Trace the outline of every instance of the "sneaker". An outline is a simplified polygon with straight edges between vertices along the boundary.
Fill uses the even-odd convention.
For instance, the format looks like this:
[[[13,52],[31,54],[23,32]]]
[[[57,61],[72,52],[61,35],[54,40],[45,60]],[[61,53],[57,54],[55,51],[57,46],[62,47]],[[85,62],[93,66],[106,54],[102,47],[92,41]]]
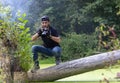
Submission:
[[[37,71],[39,68],[40,70],[40,67],[36,65],[34,65],[32,70],[31,68],[31,70],[32,74],[33,73]]]

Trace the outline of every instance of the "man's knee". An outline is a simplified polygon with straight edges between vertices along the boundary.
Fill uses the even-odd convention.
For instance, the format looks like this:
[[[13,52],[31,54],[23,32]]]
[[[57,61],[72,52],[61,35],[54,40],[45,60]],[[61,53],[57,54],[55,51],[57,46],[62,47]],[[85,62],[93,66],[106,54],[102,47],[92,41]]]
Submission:
[[[36,44],[35,46],[34,44],[32,47],[32,52],[36,52],[35,51],[37,48]]]
[[[54,49],[53,47],[53,52],[58,53],[62,52],[61,51],[61,48],[59,47],[55,47]]]
[[[32,52],[37,52],[39,48],[40,49],[43,48],[41,47],[43,46],[33,45],[32,48]]]

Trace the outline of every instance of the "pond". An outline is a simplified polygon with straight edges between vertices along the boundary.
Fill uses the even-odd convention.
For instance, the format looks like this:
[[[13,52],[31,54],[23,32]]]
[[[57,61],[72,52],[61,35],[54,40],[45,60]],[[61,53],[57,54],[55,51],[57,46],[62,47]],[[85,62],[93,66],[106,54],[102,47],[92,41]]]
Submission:
[[[74,75],[76,76],[71,76],[66,78],[60,79],[53,83],[101,83],[99,82],[103,83],[107,83],[108,80],[109,82],[110,83],[120,83],[120,79],[115,79],[117,72],[120,72],[120,68],[109,68],[105,69],[100,69],[88,72],[82,74]],[[45,68],[53,65],[55,64],[41,64],[41,68]]]

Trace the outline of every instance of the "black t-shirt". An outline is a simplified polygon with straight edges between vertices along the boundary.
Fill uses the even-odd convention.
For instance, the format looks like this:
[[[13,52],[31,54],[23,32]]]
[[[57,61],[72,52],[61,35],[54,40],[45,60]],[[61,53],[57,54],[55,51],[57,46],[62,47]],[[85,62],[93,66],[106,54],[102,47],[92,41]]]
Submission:
[[[48,48],[52,48],[56,46],[60,46],[59,43],[58,43],[47,37],[45,37],[41,36],[41,35],[43,31],[40,29],[36,32],[39,34],[39,37],[40,35],[43,41],[43,45]],[[50,27],[49,28],[48,33],[52,36],[58,37],[59,36],[57,32],[54,28]]]

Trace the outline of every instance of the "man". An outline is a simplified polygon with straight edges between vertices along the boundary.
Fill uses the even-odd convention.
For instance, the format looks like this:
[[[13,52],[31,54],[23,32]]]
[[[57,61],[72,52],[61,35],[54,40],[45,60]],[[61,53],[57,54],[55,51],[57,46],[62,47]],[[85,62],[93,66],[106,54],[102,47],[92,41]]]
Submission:
[[[50,56],[55,56],[56,64],[57,65],[59,65],[61,61],[61,48],[59,44],[61,40],[57,32],[54,28],[50,26],[50,21],[48,16],[43,16],[41,19],[41,28],[38,28],[40,29],[36,32],[37,33],[32,36],[32,41],[36,40],[37,39],[39,38],[37,37],[41,37],[42,41],[43,41],[43,45],[33,45],[32,47],[33,59],[34,63],[34,67],[32,71],[33,72],[37,70],[38,68],[39,70],[39,68],[38,53],[42,53],[47,55]]]

